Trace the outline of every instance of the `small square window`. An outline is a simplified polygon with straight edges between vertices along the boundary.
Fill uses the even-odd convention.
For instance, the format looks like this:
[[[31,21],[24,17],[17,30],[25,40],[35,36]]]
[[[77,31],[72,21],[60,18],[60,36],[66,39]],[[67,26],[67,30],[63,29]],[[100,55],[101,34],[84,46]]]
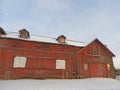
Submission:
[[[6,71],[6,76],[10,76],[10,71]]]
[[[57,59],[56,62],[56,69],[65,69],[65,60],[63,60]]]
[[[13,67],[16,68],[25,68],[26,62],[26,57],[21,56],[18,56],[14,57]]]

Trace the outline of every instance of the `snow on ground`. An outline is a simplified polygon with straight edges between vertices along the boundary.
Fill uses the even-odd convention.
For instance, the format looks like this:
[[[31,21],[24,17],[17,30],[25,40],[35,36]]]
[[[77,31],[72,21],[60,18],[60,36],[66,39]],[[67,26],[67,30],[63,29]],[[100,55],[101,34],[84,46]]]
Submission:
[[[120,90],[120,81],[114,79],[100,78],[90,78],[86,79],[77,79],[63,80],[65,79],[57,80],[59,79],[51,80],[40,80],[28,79],[12,80],[0,80],[0,90]]]

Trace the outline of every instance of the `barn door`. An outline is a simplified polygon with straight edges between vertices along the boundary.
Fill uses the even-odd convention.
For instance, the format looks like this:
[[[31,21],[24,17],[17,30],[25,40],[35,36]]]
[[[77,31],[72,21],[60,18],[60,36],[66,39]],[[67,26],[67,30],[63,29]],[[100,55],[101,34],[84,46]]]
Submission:
[[[90,69],[91,77],[107,77],[107,72],[106,65],[101,63],[91,63],[90,65]]]

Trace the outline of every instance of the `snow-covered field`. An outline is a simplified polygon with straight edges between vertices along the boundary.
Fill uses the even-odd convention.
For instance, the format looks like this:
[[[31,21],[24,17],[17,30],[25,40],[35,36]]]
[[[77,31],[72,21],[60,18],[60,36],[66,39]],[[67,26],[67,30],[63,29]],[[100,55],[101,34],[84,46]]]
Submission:
[[[65,79],[60,80],[56,79],[57,80],[38,80],[30,79],[14,80],[0,80],[0,90],[120,90],[120,81],[112,79],[102,78],[90,78],[86,79],[80,79],[64,80]]]

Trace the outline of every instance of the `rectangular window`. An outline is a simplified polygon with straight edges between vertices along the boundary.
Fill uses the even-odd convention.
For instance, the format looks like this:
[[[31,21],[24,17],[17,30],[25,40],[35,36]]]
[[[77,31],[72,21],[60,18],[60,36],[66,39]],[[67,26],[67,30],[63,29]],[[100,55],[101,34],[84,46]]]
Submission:
[[[57,59],[56,62],[56,69],[65,69],[65,60],[63,60]]]
[[[88,64],[84,64],[84,70],[88,70]]]
[[[107,64],[107,70],[111,70],[111,68],[110,64]]]
[[[26,57],[21,56],[18,56],[14,57],[13,67],[16,68],[25,68],[26,62]]]
[[[6,71],[6,76],[10,76],[10,71]]]

